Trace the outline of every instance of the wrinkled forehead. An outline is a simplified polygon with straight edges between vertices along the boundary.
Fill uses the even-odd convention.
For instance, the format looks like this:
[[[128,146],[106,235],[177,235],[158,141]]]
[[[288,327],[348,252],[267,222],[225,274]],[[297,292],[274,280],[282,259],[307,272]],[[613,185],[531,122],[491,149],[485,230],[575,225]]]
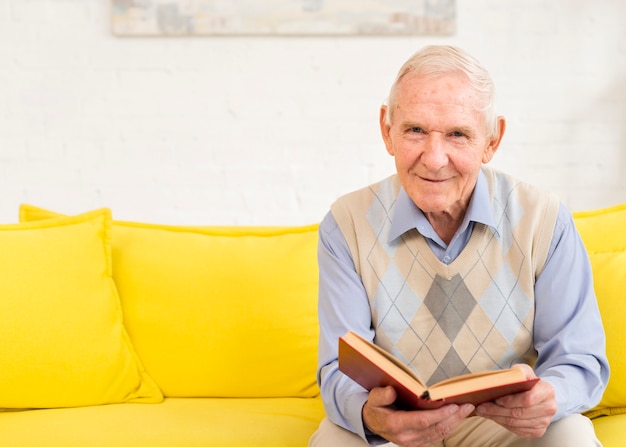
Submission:
[[[483,99],[479,93],[472,87],[464,76],[444,76],[435,78],[420,76],[406,76],[398,86],[397,96],[392,111],[398,121],[405,122],[419,122],[422,126],[429,125],[437,127],[445,127],[461,125],[485,127],[485,120]]]
[[[451,73],[446,75],[434,76],[429,76],[410,74],[405,75],[399,82],[397,87],[397,97],[396,99],[398,103],[425,104],[466,108],[480,110],[484,109],[484,98],[475,89],[470,83],[466,76],[460,73]]]

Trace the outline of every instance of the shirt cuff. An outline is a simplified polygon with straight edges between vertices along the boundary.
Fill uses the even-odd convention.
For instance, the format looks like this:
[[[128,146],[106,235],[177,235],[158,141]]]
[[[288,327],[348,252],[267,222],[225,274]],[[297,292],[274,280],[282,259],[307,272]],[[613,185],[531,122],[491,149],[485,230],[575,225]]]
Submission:
[[[389,442],[385,439],[377,435],[366,429],[362,417],[362,409],[368,398],[369,393],[365,392],[352,394],[346,401],[344,411],[348,421],[355,431],[355,433],[359,436],[369,445],[373,446],[385,444]]]

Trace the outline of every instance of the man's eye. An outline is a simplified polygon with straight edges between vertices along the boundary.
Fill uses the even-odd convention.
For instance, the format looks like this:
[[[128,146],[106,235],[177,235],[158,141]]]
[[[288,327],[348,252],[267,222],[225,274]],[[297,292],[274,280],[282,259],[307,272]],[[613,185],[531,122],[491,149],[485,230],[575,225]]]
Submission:
[[[423,131],[421,127],[412,127],[411,130],[411,132],[416,133],[422,133]]]
[[[465,135],[460,131],[453,131],[451,135],[455,137],[462,137]]]

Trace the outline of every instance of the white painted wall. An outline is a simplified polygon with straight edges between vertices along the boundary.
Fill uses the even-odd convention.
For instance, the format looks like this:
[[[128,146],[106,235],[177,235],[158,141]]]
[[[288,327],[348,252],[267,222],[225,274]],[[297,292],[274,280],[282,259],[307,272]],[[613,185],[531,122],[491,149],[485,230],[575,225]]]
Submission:
[[[393,161],[386,153],[378,132],[378,110],[401,63],[421,45],[448,42],[465,47],[490,69],[499,92],[499,111],[508,118],[508,132],[493,165],[556,192],[573,211],[626,202],[626,3],[622,0],[458,0],[458,31],[453,37],[318,37],[118,38],[110,33],[109,0],[0,0],[0,223],[16,222],[18,204],[25,202],[70,214],[104,206],[111,208],[116,219],[181,224],[302,224],[320,221],[335,197],[393,173]]]

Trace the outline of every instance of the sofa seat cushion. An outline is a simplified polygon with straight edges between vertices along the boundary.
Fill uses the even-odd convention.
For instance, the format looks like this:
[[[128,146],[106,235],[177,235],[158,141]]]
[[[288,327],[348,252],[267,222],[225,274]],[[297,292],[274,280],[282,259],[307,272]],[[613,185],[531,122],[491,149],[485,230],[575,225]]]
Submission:
[[[619,415],[597,417],[592,421],[594,425],[596,433],[603,446],[604,447],[622,447],[624,444],[626,429],[626,414],[617,414]]]
[[[220,399],[206,398],[167,398],[163,403],[153,405],[131,404],[116,404],[90,407],[44,410],[34,410],[0,414],[0,437],[2,445],[26,447],[135,447],[139,446],[162,447],[250,446],[259,447],[304,447],[312,433],[316,430],[323,415],[322,399],[316,398]]]

